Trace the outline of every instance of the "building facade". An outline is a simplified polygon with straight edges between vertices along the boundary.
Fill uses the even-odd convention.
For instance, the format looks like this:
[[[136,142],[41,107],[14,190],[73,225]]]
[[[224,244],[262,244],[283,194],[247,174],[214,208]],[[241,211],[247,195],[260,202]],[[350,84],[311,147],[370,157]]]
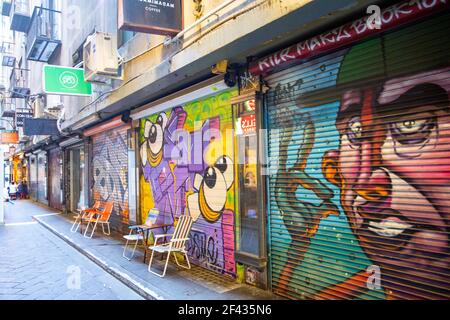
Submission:
[[[118,30],[117,17],[118,1],[58,1],[28,2],[29,29],[15,28],[14,37],[21,37],[14,46],[25,43],[10,73],[32,75],[21,86],[30,92],[13,99],[32,106],[32,117],[57,121],[59,135],[26,137],[22,131],[17,151],[26,173],[32,199],[69,214],[96,202],[115,202],[111,222],[114,231],[124,233],[130,225],[140,224],[151,218],[158,224],[172,224],[184,213],[195,221],[187,245],[188,255],[194,264],[239,282],[263,288],[288,299],[446,299],[450,297],[449,275],[448,182],[447,136],[449,128],[450,44],[446,35],[450,21],[448,1],[338,1],[183,1],[183,31],[170,37],[147,33]],[[117,38],[117,50],[121,58],[122,77],[94,83],[91,97],[45,95],[40,71],[45,64],[83,68],[83,44],[94,31],[106,32]],[[58,31],[46,36],[46,44],[54,46],[45,59],[33,50],[37,37],[31,30],[39,15]],[[378,4],[382,10],[377,26],[370,25],[366,9],[369,4]],[[13,102],[16,122],[24,117],[18,102]],[[19,11],[8,14],[11,22]]]

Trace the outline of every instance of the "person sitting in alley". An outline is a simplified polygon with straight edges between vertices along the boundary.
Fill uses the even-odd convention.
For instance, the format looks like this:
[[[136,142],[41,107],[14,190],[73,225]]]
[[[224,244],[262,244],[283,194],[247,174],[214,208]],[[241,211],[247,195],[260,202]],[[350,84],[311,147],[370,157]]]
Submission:
[[[21,181],[18,186],[18,189],[17,198],[22,199],[27,199],[27,188],[26,181]]]
[[[13,182],[9,185],[8,189],[8,193],[10,200],[16,200],[17,198],[17,194],[18,190],[16,185],[15,182]]]

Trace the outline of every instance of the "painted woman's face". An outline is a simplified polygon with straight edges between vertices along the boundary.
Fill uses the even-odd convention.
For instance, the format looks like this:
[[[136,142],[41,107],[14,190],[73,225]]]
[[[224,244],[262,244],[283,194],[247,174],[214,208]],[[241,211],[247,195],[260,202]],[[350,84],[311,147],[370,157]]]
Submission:
[[[450,292],[449,275],[450,262],[449,247],[450,199],[450,117],[448,101],[448,92],[430,79],[425,84],[419,76],[404,82],[407,92],[395,91],[402,86],[397,83],[392,85],[386,84],[380,93],[370,89],[349,91],[344,94],[336,126],[340,133],[340,150],[328,152],[324,159],[324,172],[330,180],[341,187],[341,202],[352,228],[370,259],[382,268],[383,283],[388,292],[397,298],[419,297],[440,298],[448,297]],[[440,96],[445,99],[435,99]]]

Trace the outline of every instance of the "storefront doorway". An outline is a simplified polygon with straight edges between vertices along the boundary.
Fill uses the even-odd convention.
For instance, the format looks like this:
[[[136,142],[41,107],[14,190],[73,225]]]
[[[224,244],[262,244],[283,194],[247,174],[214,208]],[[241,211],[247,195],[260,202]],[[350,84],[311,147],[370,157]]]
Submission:
[[[260,131],[262,128],[261,115],[258,101],[255,94],[248,96],[236,97],[233,104],[235,124],[236,155],[237,189],[238,199],[237,204],[237,208],[239,215],[239,221],[237,225],[237,244],[236,261],[244,265],[246,283],[265,288],[267,284],[265,226],[265,181],[261,174],[261,159],[262,152]]]
[[[69,149],[70,168],[69,166],[70,174],[70,205],[69,207],[71,212],[75,212],[80,209],[87,204],[86,193],[85,160],[86,155],[83,146],[79,146]]]

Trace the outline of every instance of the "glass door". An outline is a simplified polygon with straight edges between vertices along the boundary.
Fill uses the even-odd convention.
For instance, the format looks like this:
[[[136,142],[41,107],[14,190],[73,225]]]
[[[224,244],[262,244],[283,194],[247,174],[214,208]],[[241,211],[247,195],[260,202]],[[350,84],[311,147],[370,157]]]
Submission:
[[[256,268],[261,274],[264,272],[266,260],[265,247],[264,198],[264,181],[260,175],[260,165],[259,161],[260,147],[259,131],[260,127],[259,122],[260,115],[258,111],[256,99],[249,99],[244,101],[234,104],[235,128],[236,136],[237,158],[238,163],[236,165],[238,180],[237,190],[238,196],[238,200],[239,224],[237,229],[239,233],[236,254],[236,260],[244,265]]]
[[[238,146],[242,162],[238,165],[239,185],[239,200],[241,219],[241,227],[240,250],[258,256],[259,254],[259,238],[258,219],[259,215],[257,186],[258,182],[257,171],[257,137],[255,132],[250,134],[243,134],[238,136]]]

